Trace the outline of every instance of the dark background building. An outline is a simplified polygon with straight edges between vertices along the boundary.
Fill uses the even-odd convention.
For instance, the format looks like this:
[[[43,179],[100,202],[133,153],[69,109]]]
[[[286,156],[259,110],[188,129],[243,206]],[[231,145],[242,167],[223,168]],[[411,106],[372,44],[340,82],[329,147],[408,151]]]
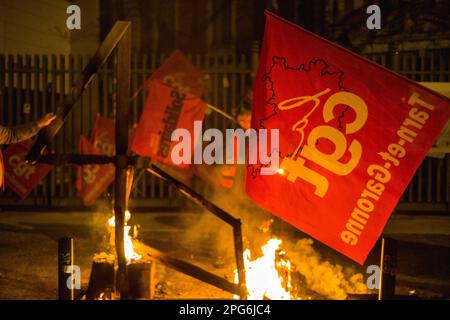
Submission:
[[[369,50],[367,47],[383,44],[398,48],[403,45],[408,47],[413,43],[416,48],[427,46],[424,42],[434,41],[434,47],[448,47],[450,36],[450,0],[381,0],[377,1],[355,0],[170,0],[163,1],[153,0],[132,0],[118,1],[100,0],[100,10],[101,36],[103,37],[117,19],[132,20],[134,27],[134,49],[140,52],[159,52],[170,51],[177,47],[189,52],[198,52],[213,51],[217,52],[232,51],[242,52],[249,49],[252,42],[262,38],[264,26],[263,13],[265,9],[274,10],[281,16],[318,34],[338,42],[356,51],[363,52]],[[372,4],[379,4],[382,15],[382,30],[368,30],[365,23],[368,16],[365,9]]]
[[[117,19],[124,19],[133,21],[133,40],[134,49],[141,53],[158,52],[168,52],[176,48],[180,48],[187,52],[200,53],[208,51],[220,52],[243,51],[250,48],[252,41],[261,38],[264,24],[262,13],[266,7],[265,1],[245,0],[168,0],[164,1],[152,0],[136,0],[116,1],[100,0],[101,14],[101,35],[104,36]]]

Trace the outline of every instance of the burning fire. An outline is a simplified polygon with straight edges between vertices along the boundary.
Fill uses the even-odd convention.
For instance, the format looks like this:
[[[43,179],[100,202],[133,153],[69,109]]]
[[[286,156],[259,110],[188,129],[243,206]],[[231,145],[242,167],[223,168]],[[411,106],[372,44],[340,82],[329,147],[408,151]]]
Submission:
[[[291,288],[291,275],[290,277],[291,264],[289,260],[285,259],[279,249],[282,241],[272,237],[262,248],[263,255],[255,260],[251,261],[251,253],[248,248],[244,253],[244,261],[246,272],[246,285],[248,293],[248,299],[253,300],[260,300],[267,298],[274,300],[288,300],[293,298],[290,292]],[[235,282],[238,282],[237,272],[235,272]]]
[[[129,210],[126,210],[125,213],[124,236],[124,245],[125,257],[128,263],[129,263],[133,260],[137,260],[141,259],[142,256],[137,253],[134,251],[134,247],[130,233],[131,226],[127,225],[127,223],[131,217],[131,214]],[[108,225],[112,228],[116,227],[115,226],[115,216],[112,216],[108,221]],[[114,233],[115,232],[111,231],[110,242],[112,244],[114,244]]]

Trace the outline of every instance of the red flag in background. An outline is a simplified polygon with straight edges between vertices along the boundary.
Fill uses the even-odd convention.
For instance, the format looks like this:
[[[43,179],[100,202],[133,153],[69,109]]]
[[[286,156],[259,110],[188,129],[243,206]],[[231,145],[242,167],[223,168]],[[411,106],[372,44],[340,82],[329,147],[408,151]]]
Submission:
[[[150,95],[152,91],[151,85],[158,81],[163,83],[171,87],[184,94],[191,94],[196,97],[201,97],[205,92],[207,77],[202,76],[202,71],[191,63],[190,61],[180,50],[176,49],[162,64],[152,75],[147,81],[146,86]],[[210,181],[211,179],[210,169],[207,173],[204,169],[206,167],[201,165],[187,166],[176,166],[168,159],[163,160],[154,158],[156,164],[162,169],[174,177],[183,182],[189,184],[190,179],[194,173],[203,180],[207,176]],[[156,101],[152,101],[149,96],[145,106],[145,110],[152,110],[152,108],[163,108],[166,106],[160,105],[161,100]],[[136,141],[137,148],[141,148],[141,153],[149,155],[154,155],[155,151],[148,151],[149,147],[144,145],[145,141],[138,142]],[[204,108],[205,104],[201,103],[199,106],[203,113],[208,110]],[[159,141],[157,136],[152,135],[153,143]],[[204,116],[199,114],[194,119],[203,120]],[[184,128],[181,121],[177,128]],[[217,182],[218,179],[212,178]],[[140,136],[138,139],[143,140]],[[188,168],[194,170],[187,170]]]
[[[90,142],[100,153],[105,155],[112,156],[115,154],[115,121],[112,119],[110,119],[97,115],[94,124],[91,134]]]
[[[29,139],[25,141],[8,146],[3,155],[4,157],[5,175],[6,185],[22,198],[26,198],[29,194],[50,171],[52,167],[50,165],[42,164],[30,164],[24,161],[25,158],[33,144],[33,139]]]
[[[89,206],[95,203],[97,199],[108,187],[114,181],[115,175],[115,168],[113,164],[106,164],[102,165],[86,165],[77,167],[77,176],[76,187],[84,205]],[[79,154],[98,154],[110,156],[115,156],[115,120],[97,115],[92,129],[90,141],[85,136],[80,135]],[[135,128],[129,129],[129,146],[135,134]]]
[[[448,99],[284,20],[271,13],[267,13],[265,37],[254,87],[254,97],[252,115],[252,128],[279,128],[280,140],[279,149],[281,170],[275,175],[261,175],[257,165],[248,167],[245,192],[260,206],[282,218],[294,226],[354,260],[362,264],[379,237],[389,217],[410,180],[450,116],[450,104]]]
[[[204,117],[205,103],[199,98],[189,93],[185,93],[181,92],[175,88],[167,85],[158,80],[151,81],[150,91],[136,130],[135,136],[131,149],[142,156],[147,156],[166,164],[175,165],[171,159],[171,153],[173,146],[178,142],[171,142],[171,136],[172,132],[179,127],[188,130],[191,134],[191,140],[194,140],[194,121],[202,121]],[[176,165],[185,168],[190,166],[186,164]],[[193,156],[194,145],[193,143],[191,153]]]
[[[185,55],[177,48],[163,63],[151,76],[147,83],[148,88],[151,83],[151,81],[156,79],[166,84],[175,88],[184,93],[190,93],[196,96],[201,97],[203,93],[202,73],[197,67],[193,65]]]
[[[114,119],[107,118],[97,115],[94,124],[91,134],[90,142],[100,153],[105,155],[112,156],[115,154],[115,123]],[[135,128],[130,128],[128,134],[128,145],[130,146],[134,138]]]
[[[76,187],[79,195],[84,205],[89,206],[95,203],[97,199],[108,187],[114,179],[115,175],[115,169],[113,164],[99,165],[92,164],[77,167],[77,178]],[[97,115],[92,129],[90,141],[85,136],[80,136],[79,154],[100,154],[110,156],[115,155],[115,124],[114,120]]]
[[[77,181],[76,185],[78,193],[84,205],[89,206],[93,205],[97,199],[108,187],[114,180],[115,176],[115,169],[113,164],[105,164],[101,165],[95,164],[90,164],[77,167]],[[79,154],[89,154],[93,155],[98,154],[103,154],[100,150],[94,147],[85,136],[80,135]]]

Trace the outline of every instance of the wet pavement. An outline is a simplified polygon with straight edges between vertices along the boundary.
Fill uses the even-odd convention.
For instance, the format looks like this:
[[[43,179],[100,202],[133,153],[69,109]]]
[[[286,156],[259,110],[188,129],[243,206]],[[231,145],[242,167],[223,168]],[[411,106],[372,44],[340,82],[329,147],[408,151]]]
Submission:
[[[108,214],[85,212],[0,212],[0,299],[55,299],[57,295],[57,240],[64,236],[74,237],[75,255],[75,264],[80,265],[82,276],[82,287],[86,288],[89,277],[93,254],[103,250],[108,236],[107,224]],[[398,291],[403,294],[415,290],[428,298],[450,298],[450,217],[394,216],[385,228],[385,234],[399,240],[398,249]],[[231,281],[233,277],[232,269],[225,257],[219,257],[216,250],[209,245],[215,242],[206,238],[201,241],[194,242],[188,237],[189,231],[194,228],[196,233],[203,233],[202,228],[196,227],[202,215],[198,212],[139,212],[134,214],[130,223],[140,225],[139,239],[145,243],[163,251],[197,264],[221,276],[227,277]],[[158,264],[156,273],[157,291],[157,298],[232,298],[230,294],[162,266]],[[357,266],[328,248],[315,243],[315,247],[325,259],[353,267],[359,272],[363,272],[368,264],[377,264],[379,260],[379,253],[376,247],[364,266]],[[211,232],[218,231],[218,225],[214,225]],[[232,246],[232,242],[225,244],[227,248]],[[225,259],[223,263],[218,263],[220,259]]]

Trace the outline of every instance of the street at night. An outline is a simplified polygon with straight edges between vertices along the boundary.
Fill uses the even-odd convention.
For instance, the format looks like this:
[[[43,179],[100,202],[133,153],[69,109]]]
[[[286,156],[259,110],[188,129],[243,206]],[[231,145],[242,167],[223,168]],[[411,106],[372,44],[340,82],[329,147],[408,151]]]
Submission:
[[[392,299],[413,306],[450,300],[450,0],[444,0],[86,0],[0,1],[0,300],[64,301],[63,313],[70,313],[68,308],[101,304],[98,300],[109,300],[114,307],[139,301],[170,318],[281,318],[283,313],[300,313],[303,306],[332,311],[314,304],[345,306],[367,303],[380,313]]]

